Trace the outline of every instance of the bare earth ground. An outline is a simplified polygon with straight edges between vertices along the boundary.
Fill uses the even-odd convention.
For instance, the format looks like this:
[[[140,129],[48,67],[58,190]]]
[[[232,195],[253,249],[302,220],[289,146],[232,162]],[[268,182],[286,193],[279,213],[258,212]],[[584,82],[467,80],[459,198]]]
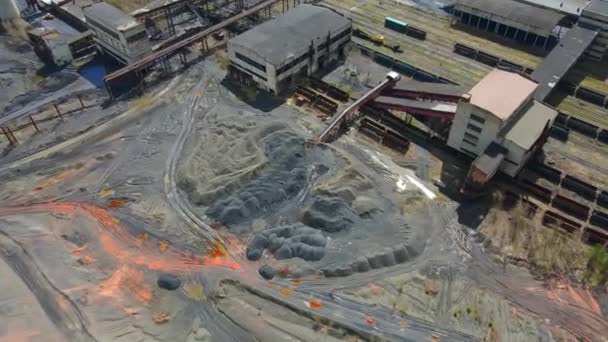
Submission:
[[[547,287],[524,270],[498,264],[485,246],[457,222],[456,203],[438,194],[431,182],[443,167],[424,149],[414,145],[405,156],[387,151],[351,132],[332,145],[307,143],[322,123],[288,101],[280,102],[253,92],[254,100],[224,81],[222,62],[212,56],[149,91],[145,98],[108,109],[108,119],[85,131],[71,122],[54,126],[53,131],[71,133],[59,142],[36,137],[0,165],[0,265],[11,279],[6,291],[37,303],[44,314],[34,304],[24,313],[39,325],[16,325],[22,321],[0,311],[2,339],[31,336],[32,340],[107,341],[153,341],[408,340],[560,340],[575,337],[596,341],[608,335],[608,326],[591,293],[571,287]],[[158,286],[158,278],[166,273],[177,277],[181,284],[174,292]],[[259,276],[263,266],[277,274],[271,282]],[[89,123],[97,110],[85,111],[82,118]],[[243,99],[266,105],[267,111],[247,104]]]

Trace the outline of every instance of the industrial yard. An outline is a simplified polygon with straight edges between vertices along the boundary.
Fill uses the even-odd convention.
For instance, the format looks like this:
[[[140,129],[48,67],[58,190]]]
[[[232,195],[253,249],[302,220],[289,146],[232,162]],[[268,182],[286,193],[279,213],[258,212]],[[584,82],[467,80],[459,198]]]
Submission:
[[[542,0],[375,1],[371,0],[173,0],[169,1],[1,0],[0,5],[0,180],[0,265],[4,294],[0,300],[0,341],[600,341],[608,340],[608,51],[608,1],[568,0],[560,4]]]

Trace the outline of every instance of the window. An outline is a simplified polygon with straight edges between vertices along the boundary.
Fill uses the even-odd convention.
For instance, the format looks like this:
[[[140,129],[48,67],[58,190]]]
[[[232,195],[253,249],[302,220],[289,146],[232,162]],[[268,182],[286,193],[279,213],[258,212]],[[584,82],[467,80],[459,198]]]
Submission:
[[[138,33],[128,38],[127,37],[127,42],[130,43],[132,43],[143,39],[147,37],[147,35],[146,31],[142,31]]]
[[[477,122],[482,124],[482,126],[485,122],[485,118],[479,116],[474,114],[471,114],[470,117],[470,119]]]
[[[480,128],[472,124],[468,124],[467,127],[469,129],[475,132],[480,133],[482,132],[482,128]]]
[[[463,139],[463,143],[464,142],[476,147],[476,143],[471,141],[467,139]]]
[[[352,29],[348,27],[348,29],[335,36],[331,37],[329,41],[329,44],[332,44],[341,39],[351,34]],[[319,45],[318,44],[317,51],[319,51],[328,48],[328,43],[327,39],[324,39],[324,42]]]
[[[235,57],[254,67],[265,72],[266,72],[266,66],[263,65],[241,54],[237,52]]]
[[[339,34],[335,36],[330,39],[330,44],[332,44],[337,41],[345,37],[351,33],[351,28],[349,27],[348,29]]]
[[[464,137],[468,140],[475,142],[475,143],[479,141],[478,137],[474,135],[467,132],[465,132]]]
[[[475,157],[476,154],[466,149],[461,147],[461,149],[460,150],[466,154],[471,156],[474,157]]]
[[[257,77],[265,81],[267,81],[267,78],[255,72],[250,70],[247,68],[232,63],[233,66],[242,71],[248,73]]]
[[[120,40],[119,35],[115,32],[109,29],[103,25],[89,18],[86,19],[88,24],[93,24],[93,26],[97,28],[107,34],[118,40]]]
[[[276,70],[276,74],[277,76],[289,70],[298,64],[302,62],[308,58],[310,56],[309,53],[304,54],[298,58],[288,63],[281,67]]]

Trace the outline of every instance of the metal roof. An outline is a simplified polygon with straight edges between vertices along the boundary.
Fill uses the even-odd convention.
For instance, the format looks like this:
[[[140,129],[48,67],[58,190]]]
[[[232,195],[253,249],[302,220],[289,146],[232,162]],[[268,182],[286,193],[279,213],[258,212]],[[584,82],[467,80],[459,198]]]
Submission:
[[[442,112],[448,114],[452,114],[456,113],[457,105],[452,103],[448,103],[428,101],[421,101],[398,98],[385,96],[379,96],[375,101],[376,103],[393,105],[407,107],[415,108],[425,110],[430,110],[438,112]]]
[[[554,109],[537,101],[532,101],[522,110],[523,113],[517,122],[514,123],[506,133],[505,139],[521,147],[522,149],[529,150],[542,133],[548,121],[553,120],[557,115],[557,111]]]
[[[565,16],[553,10],[542,8],[529,4],[512,0],[458,0],[457,4],[468,7],[500,17],[506,18],[522,24],[534,27],[549,34]]]
[[[532,94],[537,88],[537,84],[529,80],[518,74],[497,69],[494,69],[479,82],[469,91],[471,104],[488,112],[495,116],[502,121],[508,120],[515,111],[522,106],[524,102],[528,100]]]
[[[539,83],[539,88],[535,94],[535,98],[540,101],[544,101],[549,95],[555,86],[562,78],[574,65],[584,52],[597,36],[598,32],[593,30],[576,26],[569,30],[566,34],[543,61],[530,77]]]
[[[253,51],[262,58],[276,66],[280,65],[297,53],[309,48],[311,41],[315,39],[325,39],[328,33],[333,36],[340,33],[353,24],[349,19],[330,9],[318,6],[303,4],[283,14],[272,20],[266,22],[230,40],[229,44],[239,45]]]
[[[120,31],[123,31],[138,25],[138,23],[135,18],[129,15],[117,8],[105,2],[99,2],[83,8],[83,12],[88,16],[108,26],[116,29]]]
[[[460,97],[467,92],[468,88],[463,86],[457,85],[446,84],[429,82],[421,82],[409,79],[401,79],[392,89],[418,92],[422,93],[435,94],[449,96]]]
[[[608,0],[592,0],[589,4],[584,10],[590,12],[604,15],[608,15]]]
[[[566,14],[573,15],[580,15],[583,9],[589,2],[589,0],[516,0],[518,1],[535,5],[540,7],[552,9]]]
[[[491,176],[495,174],[505,157],[508,153],[509,150],[495,142],[492,142],[484,151],[484,152],[477,157],[472,165],[487,175]]]

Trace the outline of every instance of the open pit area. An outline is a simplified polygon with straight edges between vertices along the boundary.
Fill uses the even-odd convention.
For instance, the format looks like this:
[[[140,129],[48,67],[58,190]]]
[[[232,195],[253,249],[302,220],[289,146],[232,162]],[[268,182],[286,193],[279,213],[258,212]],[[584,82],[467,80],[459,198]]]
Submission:
[[[75,65],[48,71],[28,43],[3,33],[0,37],[0,115],[16,115],[10,122],[17,144],[0,130],[0,341],[130,342],[135,341],[237,342],[320,341],[605,341],[608,336],[608,300],[603,269],[591,269],[594,248],[583,243],[580,231],[569,235],[542,222],[544,206],[531,215],[521,201],[511,206],[502,194],[516,191],[515,180],[502,177],[481,197],[467,198],[460,191],[472,160],[428,136],[430,120],[413,119],[401,133],[408,143],[396,146],[380,142],[360,129],[366,115],[358,115],[329,142],[318,139],[333,117],[311,103],[302,103],[297,89],[312,89],[311,78],[293,82],[290,89],[279,96],[232,77],[224,38],[210,42],[213,48],[200,55],[200,41],[171,56],[166,64],[142,68],[142,83],[111,99],[104,83],[92,84]],[[454,43],[463,42],[533,68],[543,60],[542,55],[453,28],[438,1],[323,0],[322,4],[351,14],[354,24],[408,47],[401,55],[354,36],[339,63],[314,76],[347,96],[333,99],[338,114],[381,83],[392,69],[360,51],[358,43],[470,88],[491,71],[491,67],[452,53]],[[547,163],[606,188],[605,144],[575,133],[566,142],[550,137],[543,151]],[[424,42],[384,29],[383,17],[396,13],[429,34]],[[598,91],[607,90],[600,72],[577,68],[567,77]],[[108,1],[128,13],[161,1]],[[215,6],[233,9],[233,1],[208,1]],[[270,17],[283,11],[278,1],[270,5]],[[394,114],[400,124],[410,118]]]

